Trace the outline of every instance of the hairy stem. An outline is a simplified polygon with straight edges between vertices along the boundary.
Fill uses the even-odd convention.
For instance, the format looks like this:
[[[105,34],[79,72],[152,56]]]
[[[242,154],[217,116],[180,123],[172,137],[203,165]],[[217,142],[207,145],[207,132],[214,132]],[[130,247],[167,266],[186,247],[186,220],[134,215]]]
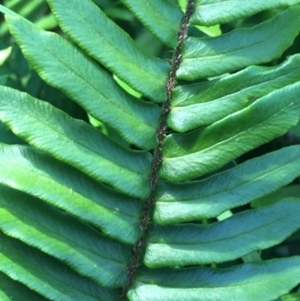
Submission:
[[[179,67],[181,62],[183,43],[187,36],[187,32],[190,18],[195,8],[194,0],[188,0],[187,8],[181,22],[181,26],[178,30],[178,42],[173,55],[171,67],[166,85],[167,100],[163,104],[159,124],[157,130],[157,138],[158,144],[154,152],[150,175],[149,176],[149,183],[151,188],[150,193],[144,203],[144,207],[140,219],[140,225],[142,232],[141,236],[134,245],[131,259],[127,267],[127,281],[122,289],[121,301],[127,301],[127,293],[134,282],[136,273],[142,261],[141,257],[146,241],[146,233],[151,220],[151,213],[155,203],[156,188],[159,176],[159,172],[163,159],[162,145],[163,141],[166,136],[167,124],[167,118],[171,108],[171,104],[172,92],[176,85],[176,72]]]

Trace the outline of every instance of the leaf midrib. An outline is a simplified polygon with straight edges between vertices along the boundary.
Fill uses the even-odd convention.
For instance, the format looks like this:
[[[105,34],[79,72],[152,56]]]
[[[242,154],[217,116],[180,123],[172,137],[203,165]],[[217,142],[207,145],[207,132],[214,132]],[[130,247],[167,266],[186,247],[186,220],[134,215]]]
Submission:
[[[111,100],[108,98],[103,94],[94,86],[88,81],[85,80],[80,74],[76,72],[76,70],[68,68],[68,66],[61,60],[55,55],[48,48],[44,47],[45,50],[52,55],[52,57],[58,61],[61,65],[67,69],[65,70],[71,70],[73,74],[74,74],[84,82],[98,94],[102,96],[102,98],[106,100],[107,102],[112,104],[115,108],[122,112],[126,115],[128,115],[130,119],[134,120],[135,122],[139,123],[143,122],[143,123],[148,125],[151,128],[156,130],[155,125],[151,124],[145,120],[141,120],[137,119],[136,118],[137,115],[133,115],[129,112],[126,111],[120,106],[115,102]],[[92,116],[93,114],[93,112],[89,112],[91,113]],[[79,50],[75,48],[77,52]],[[72,92],[70,93],[67,94],[72,94]]]
[[[262,121],[261,121],[253,126],[248,128],[247,129],[232,136],[227,139],[221,141],[213,145],[203,149],[201,149],[198,151],[192,152],[194,153],[185,154],[175,157],[165,157],[168,161],[175,160],[182,157],[191,156],[195,154],[201,153],[201,152],[209,150],[225,143],[235,139],[240,135],[242,135],[260,126],[260,125],[265,123],[270,119],[279,114],[283,111],[286,111],[288,107],[293,105],[294,103],[294,101],[293,101],[287,105],[286,106]],[[217,122],[218,123],[222,121],[227,118],[227,117]],[[245,108],[248,109],[249,107]],[[233,113],[236,114],[238,113]],[[213,123],[212,126],[214,125]]]
[[[238,95],[242,92],[242,96],[248,97],[247,96],[243,94],[248,92],[248,90],[250,90],[258,88],[262,85],[278,81],[280,81],[280,79],[284,80],[286,78],[290,78],[288,77],[294,78],[294,75],[299,75],[299,70],[295,70],[291,72],[290,73],[281,75],[275,78],[266,80],[260,83],[251,85],[250,86],[244,87],[240,90],[232,93],[227,94],[227,95],[208,100],[209,101],[202,102],[190,103],[186,105],[184,105],[184,101],[182,101],[171,107],[174,108],[184,108],[196,106],[200,106],[203,104],[207,104],[211,102],[221,101],[228,98],[236,96],[240,96]],[[277,88],[273,90],[260,96],[258,99],[276,91],[283,89],[285,86]],[[295,83],[298,82],[296,78],[295,80],[291,81],[286,85],[290,85]],[[200,94],[198,97],[201,98]]]
[[[260,40],[256,42],[251,44],[252,45],[241,46],[229,52],[225,53],[223,52],[219,54],[202,56],[192,56],[184,57],[184,61],[187,61],[197,59],[212,59],[225,56],[228,57],[232,54],[239,52],[243,50],[248,50],[260,44],[263,44],[265,41],[262,35]],[[282,37],[281,33],[285,31],[287,27],[279,27],[281,28],[272,35],[268,37],[268,41],[273,40],[276,36],[281,35]],[[244,29],[239,30],[240,33],[250,30],[247,28],[242,28]],[[264,23],[269,22],[267,21],[264,22],[253,27],[254,28],[256,29]],[[204,39],[199,39],[200,42],[204,40],[214,39],[214,38],[202,38]],[[232,33],[228,33],[223,35],[222,36],[222,37],[230,35]],[[231,32],[233,33],[234,32],[238,32],[238,30]],[[295,23],[295,19],[292,23],[293,24]],[[268,21],[271,23],[272,19]],[[290,22],[289,26],[290,28],[291,24]],[[197,38],[193,39],[195,41],[196,39]],[[216,39],[219,39],[217,38],[219,37],[215,38]]]
[[[30,223],[26,225],[31,228],[35,231],[36,231],[46,239],[49,237],[49,233],[51,233],[51,239],[54,239],[57,243],[65,245],[65,244],[70,245],[68,244],[74,245],[78,245],[75,241],[75,240],[70,239],[70,237],[63,235],[60,231],[60,234],[55,233],[52,229],[46,226],[40,222],[37,222],[37,220],[32,218],[27,215],[25,217],[28,222],[29,219]],[[87,254],[92,253],[97,259],[98,255],[101,258],[116,262],[122,266],[125,264],[120,261],[119,261],[114,258],[109,258],[99,253],[92,249],[88,249],[85,245],[81,244],[80,245],[80,249],[84,249],[86,253]],[[52,255],[58,259],[63,259],[57,255],[56,256],[54,251],[50,254]],[[84,256],[82,254],[77,252],[77,249],[73,249],[76,250],[76,254],[80,254],[80,256]],[[43,248],[37,243],[33,243],[37,246]],[[23,215],[22,212],[18,210],[19,214]],[[32,225],[40,225],[36,228]],[[65,238],[63,239],[65,240],[58,239],[61,237]],[[41,230],[45,229],[48,231],[43,231]],[[46,254],[50,253],[48,250]],[[47,235],[43,234],[47,232]],[[47,249],[51,251],[53,249]],[[0,210],[3,209],[2,207]],[[13,216],[12,212],[11,215]],[[25,244],[27,244],[26,241]],[[40,230],[35,230],[38,229]],[[8,231],[7,232],[10,234]]]
[[[92,203],[96,206],[98,206],[107,210],[109,214],[114,215],[113,212],[116,209],[111,207],[110,207],[105,204],[101,203],[100,205],[98,202],[88,198],[73,188],[71,188],[74,194],[78,195],[78,198],[84,201],[85,200],[86,200],[90,203]],[[50,181],[49,180],[49,178],[42,172],[37,172],[37,170],[35,169],[30,169],[30,167],[25,167],[29,173],[27,174],[34,174],[30,171],[32,171],[36,174],[38,174],[38,177],[44,179],[45,183]],[[60,187],[60,189],[64,190],[65,189],[70,189],[70,187],[67,186],[59,183],[59,182],[54,180],[54,178],[51,178],[50,180],[52,180],[55,184],[56,185]],[[135,218],[136,216],[123,211],[119,211],[118,213],[120,213],[125,216],[132,218]],[[45,201],[49,202],[49,199],[45,197],[44,196]],[[5,182],[7,181],[3,181],[3,183]]]
[[[237,239],[238,237],[250,234],[255,234],[253,233],[257,230],[263,229],[273,224],[277,224],[279,222],[283,220],[285,220],[294,215],[296,213],[290,213],[290,214],[280,217],[265,224],[257,227],[253,227],[251,230],[245,231],[235,235],[227,236],[223,238],[218,239],[209,241],[187,242],[181,243],[175,243],[169,242],[169,243],[157,241],[158,242],[149,242],[151,239],[151,237],[149,238],[148,245],[163,245],[180,246],[195,245],[195,246],[200,244],[203,245],[208,245],[212,244],[221,243],[228,240]],[[224,223],[228,222],[228,219],[221,222],[212,224],[205,226],[206,230],[208,230],[214,227],[220,227],[220,223]],[[201,229],[200,226],[199,229]]]
[[[214,197],[220,195],[221,195],[225,192],[227,192],[237,188],[239,188],[250,183],[255,181],[259,179],[262,179],[270,174],[275,173],[273,172],[278,171],[283,168],[287,166],[285,165],[281,165],[283,166],[278,167],[278,169],[276,165],[273,169],[271,169],[266,173],[261,174],[258,176],[249,180],[239,184],[240,185],[233,185],[229,187],[225,188],[221,191],[215,193],[211,193],[206,195],[205,194],[203,195],[195,194],[195,197],[194,195],[193,199],[189,197],[180,196],[180,200],[182,200],[186,202],[187,203],[192,202],[193,204],[196,198],[197,198],[201,199],[209,197]],[[178,201],[174,201],[172,200],[168,201],[158,200],[158,203],[176,203],[180,204],[182,202]]]
[[[87,22],[88,24],[89,22],[90,27],[94,29],[94,30],[98,35],[102,37],[103,40],[108,44],[122,57],[124,57],[121,51],[112,44],[106,39],[103,36],[98,30],[97,28],[93,26],[93,24],[88,21],[90,21],[89,19],[85,19],[84,17],[79,15],[82,20]],[[125,60],[127,61],[129,60],[131,64],[131,65],[135,66],[137,70],[143,71],[140,73],[144,73],[145,70],[147,70],[140,67],[133,61],[128,57],[125,57]],[[156,86],[160,86],[160,85],[164,86],[164,81],[157,80],[157,77],[146,71],[146,74],[150,75],[151,78],[154,79],[154,82],[158,82],[161,84]],[[141,49],[137,47],[137,48],[144,56],[144,52]],[[128,35],[128,39],[132,40],[131,39],[129,35],[126,32],[126,35]],[[112,69],[108,66],[107,67],[108,69]],[[95,55],[91,54],[92,56],[96,57]],[[150,56],[148,59],[152,59]],[[113,73],[113,70],[112,71]]]
[[[40,119],[36,118],[36,116],[31,114],[28,110],[27,113],[31,118],[36,120],[42,124],[46,128],[48,128],[54,132],[59,134],[60,136],[65,138],[66,140],[70,142],[71,140],[71,144],[77,144],[83,148],[91,152],[94,156],[95,157],[101,157],[107,161],[112,163],[113,165],[118,166],[121,168],[125,168],[127,170],[131,171],[131,172],[140,174],[144,176],[144,174],[140,171],[134,170],[126,166],[117,164],[104,156],[101,155],[97,153],[92,149],[91,148],[86,146],[77,140],[76,141],[72,140],[65,135],[61,131],[57,130],[54,128],[45,123]],[[29,139],[32,141],[36,144],[37,149],[39,149],[40,148],[38,143],[35,142],[36,138],[36,136],[34,136],[33,139]],[[78,124],[82,122],[78,120],[73,120]],[[48,150],[49,149],[43,151],[49,152]],[[56,155],[55,153],[56,157],[59,157]],[[68,118],[70,118],[69,115]],[[38,140],[40,139],[39,137]],[[78,171],[77,167],[76,168]]]

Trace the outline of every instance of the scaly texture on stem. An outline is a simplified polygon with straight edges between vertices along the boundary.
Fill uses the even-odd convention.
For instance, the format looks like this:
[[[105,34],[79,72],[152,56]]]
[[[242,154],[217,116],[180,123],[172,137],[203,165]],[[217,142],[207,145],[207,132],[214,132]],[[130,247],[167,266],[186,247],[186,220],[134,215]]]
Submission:
[[[180,28],[178,30],[178,43],[173,55],[171,67],[166,85],[167,100],[163,104],[159,124],[157,130],[157,140],[158,144],[154,152],[150,175],[149,178],[149,182],[151,189],[149,194],[144,203],[144,207],[140,219],[140,226],[142,230],[142,233],[140,237],[134,245],[131,259],[127,267],[127,273],[128,279],[122,289],[121,301],[127,301],[127,293],[134,281],[137,270],[141,263],[141,256],[146,240],[146,233],[151,220],[151,212],[155,204],[155,200],[156,188],[158,180],[158,174],[163,160],[162,145],[164,139],[166,135],[167,125],[167,118],[171,108],[171,104],[172,92],[176,85],[176,72],[179,67],[181,62],[183,43],[187,36],[187,32],[191,16],[195,8],[194,0],[189,0],[187,4],[186,10],[182,20]]]

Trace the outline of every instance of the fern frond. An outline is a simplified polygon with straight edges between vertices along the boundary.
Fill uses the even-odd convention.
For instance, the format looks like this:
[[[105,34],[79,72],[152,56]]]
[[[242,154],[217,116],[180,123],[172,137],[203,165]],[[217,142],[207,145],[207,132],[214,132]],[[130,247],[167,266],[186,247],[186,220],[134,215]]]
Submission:
[[[135,151],[123,148],[86,123],[72,118],[65,113],[55,108],[49,104],[38,100],[24,93],[20,93],[5,87],[0,87],[2,97],[1,102],[1,110],[0,115],[2,120],[11,127],[14,132],[25,140],[39,149],[45,151],[58,159],[74,166],[97,180],[107,183],[116,188],[130,195],[142,197],[148,192],[142,192],[141,188],[147,183],[147,175],[150,171],[151,158],[149,153]],[[118,177],[120,170],[121,170],[124,177]],[[10,110],[13,103],[14,111]],[[43,131],[39,130],[42,126]],[[110,151],[115,148],[116,151]]]
[[[167,45],[173,53],[171,63],[144,51],[133,38],[111,19],[92,0],[70,0],[67,4],[59,0],[47,0],[64,34],[46,32],[7,8],[0,6],[11,34],[35,72],[48,84],[64,93],[85,110],[91,123],[73,118],[66,112],[55,107],[37,94],[29,95],[27,87],[22,92],[8,87],[0,86],[0,116],[2,129],[6,126],[27,145],[7,145],[0,136],[0,296],[0,300],[129,301],[270,301],[287,293],[299,283],[300,256],[276,259],[273,255],[264,261],[258,254],[281,244],[300,229],[299,215],[300,197],[285,196],[267,205],[262,199],[300,177],[300,146],[289,146],[246,161],[230,169],[226,165],[247,152],[284,134],[299,122],[300,111],[299,54],[294,54],[277,66],[273,60],[281,56],[292,44],[299,32],[300,0],[241,3],[236,1],[188,0],[122,1],[145,27],[159,39],[164,52]],[[274,8],[272,18],[257,25],[233,30],[215,37],[204,37],[198,26],[218,25]],[[187,5],[184,13],[180,7],[185,1]],[[271,63],[272,67],[253,65]],[[19,81],[26,86],[28,79]]]
[[[248,161],[233,168],[200,181],[196,181],[180,183],[161,182],[158,188],[158,194],[156,206],[154,213],[154,220],[161,225],[172,224],[212,218],[218,216],[227,210],[244,205],[254,200],[266,195],[291,182],[296,178],[300,176],[299,164],[300,156],[300,151],[299,146],[291,146]]]
[[[285,293],[287,285],[291,287],[295,286],[299,281],[295,275],[299,275],[300,270],[300,261],[299,257],[290,257],[292,258],[281,259],[240,265],[233,268],[221,269],[213,269],[204,267],[198,268],[172,269],[145,269],[137,276],[137,280],[133,289],[129,294],[130,300],[139,301],[177,301],[181,300],[186,301],[196,301],[200,300],[211,301],[236,300],[247,301],[251,300],[255,301],[272,300],[278,296]]]
[[[182,62],[177,72],[178,79],[191,80],[217,76],[223,73],[236,71],[253,64],[260,64],[268,62],[281,56],[286,49],[291,46],[292,42],[299,33],[300,11],[300,6],[293,6],[277,14],[272,18],[251,28],[241,28],[217,37],[197,38],[189,37],[186,42],[183,51],[183,57]]]
[[[170,134],[164,141],[164,161],[162,165],[161,174],[162,178],[171,181],[182,181],[194,179],[223,166],[227,163],[248,151],[285,133],[299,121],[299,102],[300,85],[296,83],[275,91],[259,99],[249,106],[242,110],[232,114],[217,122],[203,129],[199,129],[185,134]]]
[[[97,66],[91,59],[89,59],[76,48],[56,34],[46,33],[24,19],[10,16],[6,17],[9,27],[15,38],[22,45],[21,47],[26,58],[33,64],[35,69],[45,81],[56,88],[60,89],[79,104],[90,114],[97,119],[101,120],[115,129],[128,141],[142,148],[153,148],[156,144],[155,136],[156,124],[158,121],[160,111],[157,106],[134,98],[126,94],[122,90],[106,71]],[[37,42],[40,46],[37,52],[36,46]],[[101,88],[99,88],[99,80],[101,80]],[[136,134],[131,133],[136,130]],[[116,119],[116,115],[120,116]],[[104,105],[106,109],[103,110]]]
[[[252,103],[256,100],[276,90],[297,82],[300,75],[300,71],[298,67],[300,63],[300,56],[297,54],[290,57],[280,65],[272,67],[252,66],[248,67],[237,73],[214,80],[202,82],[197,84],[178,86],[173,90],[172,109],[168,118],[168,126],[178,132],[185,132],[207,125],[211,124],[233,113],[244,108]]]
[[[103,12],[90,1],[86,1],[70,0],[68,3],[69,9],[66,10],[65,4],[58,0],[49,0],[48,2],[62,29],[83,49],[95,60],[102,64],[108,69],[136,90],[147,96],[154,102],[162,102],[166,99],[165,84],[169,67],[168,63],[160,59],[146,55],[126,33],[109,19]],[[73,22],[76,15],[76,23]]]

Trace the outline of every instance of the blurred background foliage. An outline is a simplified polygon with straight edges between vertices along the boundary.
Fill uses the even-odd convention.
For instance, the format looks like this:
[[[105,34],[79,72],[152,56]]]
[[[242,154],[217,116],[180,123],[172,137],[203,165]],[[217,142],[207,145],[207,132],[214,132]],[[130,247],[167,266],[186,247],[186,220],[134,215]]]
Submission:
[[[10,35],[2,15],[0,15],[0,85],[9,86],[28,93],[35,97],[51,103],[75,118],[81,119],[89,122],[111,138],[119,142],[118,135],[111,129],[99,121],[88,116],[83,109],[61,92],[47,85],[30,67],[16,44]],[[127,32],[138,44],[146,52],[170,61],[172,57],[172,51],[164,46],[160,41],[149,32],[119,0],[93,0],[110,18]],[[0,3],[9,8],[33,22],[41,28],[58,33],[67,38],[60,29],[45,0],[5,0]],[[276,14],[279,10],[268,10],[248,18],[236,20],[227,24],[205,27],[189,28],[189,34],[193,36],[217,36],[223,33],[229,32],[237,28],[253,26],[270,18]],[[246,160],[283,147],[289,145],[300,143],[300,124],[299,124],[285,135],[246,154],[231,164],[226,165],[223,169],[227,169]],[[299,231],[280,245],[257,254],[252,255],[264,259],[275,257],[282,257],[300,254],[300,233]],[[300,197],[299,178],[292,183],[276,192],[252,203],[251,207],[261,207],[280,200],[285,197]],[[17,137],[0,122],[0,142],[11,144],[23,144],[26,143]],[[289,56],[300,52],[300,34],[295,40],[293,45],[279,58],[265,65],[267,66],[278,65]],[[281,298],[282,301],[300,301],[300,293],[295,289],[292,293]],[[137,97],[143,97],[141,95],[114,76],[115,80],[129,93]],[[181,6],[183,10],[187,0],[166,0]],[[246,206],[237,210],[244,210],[250,208]]]

